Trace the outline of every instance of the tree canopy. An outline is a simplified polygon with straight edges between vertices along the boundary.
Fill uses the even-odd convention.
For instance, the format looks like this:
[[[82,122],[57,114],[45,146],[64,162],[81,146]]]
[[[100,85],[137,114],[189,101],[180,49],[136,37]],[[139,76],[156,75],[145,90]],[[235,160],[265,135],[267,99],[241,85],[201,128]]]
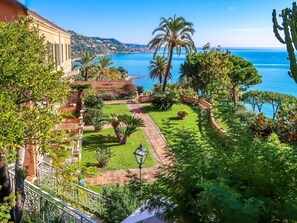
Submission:
[[[233,104],[235,105],[238,99],[239,93],[244,90],[254,85],[262,83],[262,79],[257,70],[253,65],[252,63],[239,56],[231,55],[230,58],[229,58],[233,65],[231,69],[228,74],[232,88],[231,92]]]
[[[38,29],[31,24],[31,19],[27,18],[21,18],[16,22],[0,23],[0,96],[1,100],[0,121],[2,127],[0,130],[0,149],[1,155],[8,151],[13,155],[15,164],[15,183],[16,205],[14,209],[15,222],[20,222],[22,217],[22,211],[24,203],[24,178],[25,174],[23,165],[24,159],[24,153],[27,144],[39,145],[43,145],[41,149],[49,148],[53,136],[52,131],[60,119],[58,110],[67,93],[67,83],[62,80],[63,72],[54,72],[54,66],[48,57],[47,48],[44,38],[39,36]],[[8,160],[2,160],[2,166]],[[9,128],[3,128],[3,126],[9,126]],[[2,167],[1,171],[6,171]]]
[[[230,83],[228,76],[229,71],[232,67],[232,64],[229,60],[229,52],[224,52],[219,45],[217,48],[210,48],[210,44],[206,44],[201,52],[188,55],[186,61],[181,65],[180,72],[181,74],[179,79],[180,83],[186,86],[191,87],[200,94],[200,96],[207,99],[212,99],[214,91],[221,91],[226,85]]]
[[[180,55],[183,48],[186,50],[186,54],[190,54],[192,51],[196,51],[195,45],[192,39],[192,35],[193,35],[195,31],[192,23],[187,21],[182,17],[178,17],[174,16],[167,19],[163,17],[160,19],[161,21],[158,27],[153,31],[153,35],[156,34],[152,40],[148,43],[149,49],[155,50],[155,56],[158,50],[162,47],[164,47],[164,55],[167,50],[168,52],[168,63],[165,74],[162,90],[165,91],[170,72],[172,60],[174,49],[176,49],[176,54]]]

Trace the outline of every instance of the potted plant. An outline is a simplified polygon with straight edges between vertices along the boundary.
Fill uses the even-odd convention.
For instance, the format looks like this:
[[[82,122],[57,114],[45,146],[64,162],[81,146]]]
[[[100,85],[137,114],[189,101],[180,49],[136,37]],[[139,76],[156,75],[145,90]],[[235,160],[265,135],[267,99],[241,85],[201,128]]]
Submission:
[[[177,118],[180,119],[184,120],[185,119],[188,114],[189,116],[189,112],[185,109],[181,110],[177,113]]]

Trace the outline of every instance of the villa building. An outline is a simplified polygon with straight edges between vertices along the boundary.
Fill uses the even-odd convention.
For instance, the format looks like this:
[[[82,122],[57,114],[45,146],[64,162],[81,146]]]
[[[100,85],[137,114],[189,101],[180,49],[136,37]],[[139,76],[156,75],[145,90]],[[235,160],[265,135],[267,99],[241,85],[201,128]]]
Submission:
[[[57,25],[43,17],[37,13],[31,10],[16,0],[0,0],[0,22],[11,22],[17,20],[19,16],[28,16],[32,18],[33,22],[33,26],[37,26],[39,31],[40,35],[44,36],[46,41],[49,43],[48,51],[53,57],[56,71],[63,71],[67,75],[71,70],[71,46],[70,42],[71,38],[71,34]],[[27,168],[27,172],[29,176],[36,176],[37,170],[37,165],[43,160],[43,156],[40,156],[38,152],[38,145],[27,145],[24,164]]]
[[[25,16],[30,16],[33,20],[35,25],[37,25],[41,36],[42,34],[50,44],[49,50],[53,56],[55,64],[55,68],[58,70],[62,70],[65,74],[69,73],[71,70],[71,43],[70,45],[71,34],[65,30],[25,6],[16,0],[0,0],[0,21],[4,22],[8,22],[16,20],[20,15]]]

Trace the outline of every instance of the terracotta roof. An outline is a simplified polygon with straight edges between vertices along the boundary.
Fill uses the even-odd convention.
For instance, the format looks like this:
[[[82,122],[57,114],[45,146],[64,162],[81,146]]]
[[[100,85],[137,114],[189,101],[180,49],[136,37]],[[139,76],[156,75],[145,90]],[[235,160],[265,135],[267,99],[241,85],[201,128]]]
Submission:
[[[49,24],[54,27],[62,31],[68,33],[66,34],[72,35],[69,32],[64,29],[60,27],[54,23],[45,18],[36,12],[28,8],[24,5],[18,1],[16,0],[4,0],[7,2],[13,5],[17,8],[23,12],[27,15],[29,15],[33,17],[35,17],[48,24]]]
[[[7,2],[13,5],[17,8],[22,11],[27,15],[28,15],[28,9],[27,7],[16,0],[4,0]]]
[[[118,81],[81,81],[76,83],[81,84],[89,84],[94,88],[97,90],[105,90],[111,92],[115,91],[116,92],[124,93],[128,93],[129,89],[127,89],[127,87],[132,86],[134,86],[134,84],[132,80],[122,80]]]

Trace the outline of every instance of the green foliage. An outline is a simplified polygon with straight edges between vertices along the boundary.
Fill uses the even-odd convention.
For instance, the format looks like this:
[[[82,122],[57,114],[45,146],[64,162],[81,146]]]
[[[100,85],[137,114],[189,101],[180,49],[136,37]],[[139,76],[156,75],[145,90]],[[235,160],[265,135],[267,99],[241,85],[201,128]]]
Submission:
[[[187,128],[194,129],[197,135],[200,135],[198,126],[200,125],[200,115],[197,107],[186,105],[188,104],[183,104],[179,103],[181,104],[174,104],[170,110],[159,110],[152,106],[153,105],[148,105],[143,107],[146,113],[148,113],[165,136],[168,143],[171,144],[170,138],[171,139],[170,135],[171,135],[178,130],[176,129]],[[186,119],[181,122],[180,120],[176,118],[177,111],[184,110],[184,109],[189,111],[190,114],[188,115]],[[169,121],[172,126],[173,127],[169,129],[167,125]]]
[[[89,72],[93,67],[94,69],[95,64],[94,63],[94,59],[97,57],[88,52],[83,52],[81,55],[81,56],[80,60],[75,61],[78,63],[71,69],[75,69],[79,68],[81,72],[82,78],[83,76],[85,81],[89,80],[88,79],[88,76]]]
[[[144,127],[145,125],[143,119],[135,116],[126,116],[122,121],[123,126],[119,129],[123,136],[120,142],[122,144],[126,144],[129,137],[134,133],[139,130],[140,127]],[[124,126],[126,127],[123,127]]]
[[[131,190],[128,186],[121,187],[117,186],[111,186],[107,187],[103,187],[103,194],[102,194],[106,199],[103,200],[103,204],[101,205],[100,206],[101,211],[96,215],[106,223],[111,223],[120,222],[122,221],[130,215],[139,207],[139,203],[138,198],[135,191]]]
[[[256,105],[257,107],[259,112],[261,112],[262,106],[266,103],[271,105],[273,113],[273,119],[275,119],[279,111],[286,112],[292,109],[297,103],[297,98],[291,95],[284,94],[275,92],[263,91],[250,91],[244,93],[242,99],[245,103],[251,104],[254,111],[255,111]]]
[[[288,53],[288,57],[290,61],[290,70],[289,74],[297,83],[297,67],[295,51],[297,48],[297,32],[296,25],[297,13],[297,9],[296,2],[293,2],[292,7],[292,9],[288,8],[283,9],[280,15],[279,15],[282,19],[282,26],[278,24],[276,10],[274,9],[272,14],[273,30],[276,37],[282,44],[286,44],[287,51]],[[283,39],[280,34],[280,30],[284,32],[284,39]]]
[[[84,117],[85,124],[89,125],[93,125],[95,129],[96,132],[101,131],[104,125],[107,124],[108,120],[106,116],[105,117],[101,109],[87,108],[89,107],[85,108],[85,112]]]
[[[196,50],[194,43],[191,36],[193,35],[195,31],[192,23],[187,21],[182,17],[178,17],[174,16],[167,19],[162,16],[160,24],[153,32],[153,36],[155,33],[156,35],[148,44],[150,50],[155,50],[154,57],[159,49],[164,46],[164,56],[166,51],[168,51],[168,62],[164,77],[164,80],[162,90],[165,92],[168,79],[169,79],[172,60],[174,49],[176,49],[176,52],[179,56],[183,47],[186,51],[187,55]]]
[[[25,18],[21,17],[17,22],[0,23],[0,74],[1,98],[5,97],[5,105],[1,103],[0,107],[5,107],[7,110],[0,110],[0,117],[7,117],[1,120],[0,141],[1,148],[4,148],[14,155],[16,167],[16,193],[18,193],[15,211],[17,214],[16,221],[21,221],[22,215],[22,203],[21,196],[23,193],[24,186],[22,178],[25,176],[20,155],[21,148],[23,149],[26,144],[43,144],[42,149],[46,149],[51,145],[52,131],[61,118],[56,108],[58,104],[62,104],[68,92],[67,84],[63,78],[63,72],[55,72],[53,61],[47,52],[47,45],[44,40],[39,34],[38,28],[32,25],[32,21],[29,17]],[[4,129],[3,126],[10,126]],[[8,140],[5,136],[9,136]]]
[[[173,143],[169,149],[168,157],[175,160],[173,164],[164,167],[158,176],[158,180],[148,194],[149,204],[149,209],[161,208],[163,212],[161,216],[170,221],[183,222],[263,222],[293,222],[297,220],[297,195],[297,180],[296,148],[281,144],[276,136],[272,136],[266,141],[251,138],[244,128],[245,124],[235,115],[230,113],[230,130],[225,138],[218,137],[213,132],[204,132],[204,138],[197,138],[196,133],[190,130],[181,130],[171,136]]]
[[[110,116],[112,114],[131,114],[130,110],[129,110],[127,105],[125,104],[106,104],[103,109],[103,113],[107,116]]]
[[[99,57],[99,63],[98,63],[100,67],[104,69],[107,68],[109,68],[112,64],[113,66],[113,62],[111,58],[110,57],[102,56],[103,57]]]
[[[118,71],[123,75],[127,75],[128,73],[128,69],[127,71],[124,67],[120,66],[119,68],[118,66]]]
[[[176,94],[173,92],[165,92],[163,93],[155,94],[154,101],[153,99],[152,105],[156,108],[160,110],[166,110],[170,109],[173,105],[173,104],[177,103],[177,101]]]
[[[251,132],[255,137],[262,138],[267,138],[273,133],[277,134],[281,141],[285,143],[297,145],[297,122],[296,107],[292,107],[294,108],[290,111],[286,112],[279,112],[275,119],[274,120],[267,117],[262,113],[259,113],[256,117],[254,121],[250,126]]]
[[[129,137],[134,133],[139,130],[140,127],[144,127],[144,122],[141,118],[133,116],[129,114],[111,114],[111,116],[109,118],[109,122],[112,126],[116,135],[118,142],[122,144],[126,144]]]
[[[262,81],[261,77],[258,72],[256,68],[254,67],[252,63],[239,56],[231,55],[229,59],[233,64],[233,65],[229,73],[228,74],[229,79],[230,77],[231,87],[232,85],[231,94],[233,102],[235,106],[242,90],[246,90],[247,88],[252,86],[256,84],[260,84]]]
[[[230,80],[227,75],[232,67],[232,62],[229,61],[229,56],[230,52],[224,52],[219,45],[217,48],[210,48],[210,44],[204,45],[203,52],[188,55],[186,61],[181,65],[180,70],[181,75],[179,79],[180,83],[185,87],[189,87],[193,88],[195,92],[199,92],[200,96],[208,100],[212,100],[215,94],[221,94],[226,91],[225,87],[230,84]]]
[[[73,89],[77,90],[76,107],[75,111],[76,113],[80,113],[80,111],[82,107],[82,95],[83,91],[91,88],[91,85],[89,84],[74,83],[70,84],[71,85],[69,86]]]
[[[102,56],[103,57],[99,57],[99,61],[96,65],[95,69],[93,69],[93,75],[92,79],[95,80],[117,80],[121,79],[123,75],[119,70],[119,69],[113,66],[113,62],[111,58],[110,57]]]
[[[251,125],[250,127],[252,135],[259,138],[266,138],[270,136],[271,134],[276,132],[276,122],[273,120],[267,117],[261,112],[256,116],[255,120]]]
[[[14,199],[15,197],[13,193],[10,193],[12,194],[8,197],[5,197],[3,203],[0,203],[0,222],[3,223],[9,223],[10,218],[11,220],[10,212],[15,205],[15,201]]]
[[[100,94],[96,94],[92,95],[87,95],[84,99],[84,106],[88,107],[89,108],[98,109],[102,109],[104,105],[104,103],[103,102]]]
[[[157,55],[157,56],[153,58],[154,59],[150,61],[150,66],[148,66],[149,71],[149,78],[153,80],[157,79],[161,85],[163,81],[163,78],[165,78],[165,74],[168,64],[168,59],[163,56]],[[169,74],[168,78],[171,79],[171,74]]]
[[[136,161],[133,153],[139,145],[139,144],[143,143],[144,147],[148,149],[150,148],[148,141],[145,134],[141,129],[130,136],[128,142],[125,144],[119,144],[117,140],[114,136],[114,130],[111,128],[104,128],[101,133],[96,133],[92,131],[84,131],[83,139],[83,143],[82,162],[88,166],[96,166],[97,162],[96,157],[94,153],[95,149],[99,145],[103,145],[111,149],[111,150],[114,155],[110,160],[108,164],[104,169],[107,170],[115,170],[133,168],[138,168],[138,165]],[[155,164],[155,162],[151,152],[150,152],[147,157],[143,167],[153,167]]]
[[[108,163],[110,159],[113,155],[113,154],[109,148],[103,145],[101,145],[96,148],[95,148],[94,152],[98,163],[98,167],[100,168],[105,167]]]
[[[97,93],[93,94],[89,94],[84,98],[84,102],[85,110],[84,120],[87,125],[93,125],[95,129],[95,131],[101,131],[103,127],[107,122],[107,118],[103,115],[102,109],[104,105],[100,93]]]
[[[91,176],[95,174],[97,170],[92,167],[88,167],[80,162],[77,162],[71,159],[71,151],[67,150],[67,145],[60,145],[60,146],[52,149],[48,151],[49,156],[52,161],[52,165],[55,170],[54,174],[58,182],[57,186],[60,192],[58,195],[63,201],[65,195],[74,189],[76,184],[82,179],[87,176]]]
[[[73,83],[69,85],[71,86],[70,87],[73,89],[80,91],[84,90],[92,88],[91,87],[91,85],[89,84]]]
[[[142,94],[144,91],[144,90],[143,86],[137,86],[137,90],[138,94]]]

